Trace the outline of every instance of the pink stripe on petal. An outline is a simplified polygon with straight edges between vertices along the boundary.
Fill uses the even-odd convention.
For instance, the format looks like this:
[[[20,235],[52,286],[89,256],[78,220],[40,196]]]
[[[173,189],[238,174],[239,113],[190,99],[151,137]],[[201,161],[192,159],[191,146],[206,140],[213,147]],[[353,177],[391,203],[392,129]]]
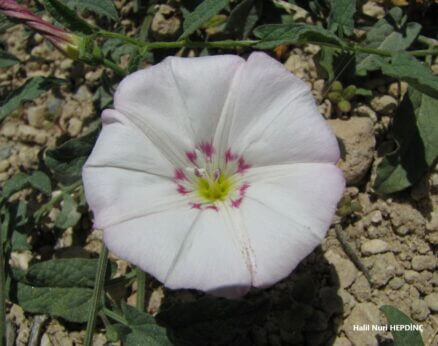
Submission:
[[[245,162],[245,161],[242,156],[238,161],[238,165],[237,172],[241,174],[245,172],[245,171],[251,167],[252,166]]]
[[[195,151],[191,152],[186,152],[186,156],[189,161],[196,165],[197,155]]]
[[[200,146],[199,146],[203,153],[209,158],[211,158],[214,152],[214,149],[211,143],[201,143]]]
[[[185,180],[186,178],[184,171],[180,168],[179,168],[175,170],[175,175],[174,175],[176,180]]]

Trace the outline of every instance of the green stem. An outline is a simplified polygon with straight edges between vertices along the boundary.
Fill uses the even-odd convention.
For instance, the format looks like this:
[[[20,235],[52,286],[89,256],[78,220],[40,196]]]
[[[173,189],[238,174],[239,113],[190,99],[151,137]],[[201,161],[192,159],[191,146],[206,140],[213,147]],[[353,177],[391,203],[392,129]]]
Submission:
[[[6,289],[5,271],[4,258],[4,254],[3,249],[4,251],[2,236],[2,231],[0,228],[0,346],[2,346],[5,344],[6,332],[6,310],[5,306],[6,300],[5,287]]]
[[[118,322],[124,325],[129,326],[128,321],[122,316],[113,311],[109,310],[108,308],[104,307],[102,310],[102,311],[105,315]]]
[[[102,61],[103,65],[111,69],[118,75],[121,77],[123,77],[127,75],[128,73],[128,71],[122,68],[110,60],[108,59],[103,59]]]
[[[136,306],[139,311],[144,312],[145,304],[145,295],[146,279],[146,275],[141,269],[137,267],[136,269],[137,279],[137,293]]]
[[[138,47],[152,50],[155,49],[176,49],[184,47],[191,48],[219,48],[226,49],[242,47],[252,47],[261,41],[255,40],[245,40],[239,41],[229,40],[204,42],[184,40],[169,42],[145,42],[119,33],[115,33],[104,31],[100,31],[96,35],[108,38],[115,38],[127,43]],[[317,41],[308,41],[304,42],[299,42],[296,44],[314,44],[341,50],[346,50],[354,52],[359,52],[384,56],[391,56],[392,52],[387,50],[365,47],[358,44],[352,44],[341,46],[325,42]],[[436,50],[427,49],[427,50],[408,51],[408,53],[414,56],[438,55],[438,51]]]
[[[97,316],[101,302],[102,293],[104,284],[108,255],[108,250],[103,243],[99,257],[96,277],[92,300],[92,306],[90,307],[87,326],[86,332],[86,336],[84,346],[92,346],[93,335],[96,322]]]

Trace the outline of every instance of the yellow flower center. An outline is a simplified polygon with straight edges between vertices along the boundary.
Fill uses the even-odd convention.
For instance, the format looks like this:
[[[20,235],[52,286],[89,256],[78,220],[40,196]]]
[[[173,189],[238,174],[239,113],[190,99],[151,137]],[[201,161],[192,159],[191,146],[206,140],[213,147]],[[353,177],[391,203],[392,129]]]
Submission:
[[[222,201],[226,200],[229,194],[232,189],[233,185],[231,178],[221,173],[216,179],[212,179],[203,177],[198,178],[197,187],[197,191],[199,196],[206,202],[211,203],[217,201]]]

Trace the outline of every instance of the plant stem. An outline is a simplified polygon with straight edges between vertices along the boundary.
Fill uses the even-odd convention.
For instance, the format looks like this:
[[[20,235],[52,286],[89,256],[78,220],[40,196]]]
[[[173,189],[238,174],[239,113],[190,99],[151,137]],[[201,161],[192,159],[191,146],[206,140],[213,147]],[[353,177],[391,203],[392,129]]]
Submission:
[[[2,231],[0,228],[0,346],[2,346],[5,344],[6,334],[6,309],[5,307],[6,299],[5,289],[6,287],[4,257],[4,251],[2,236]]]
[[[115,72],[115,73],[121,77],[122,77],[126,76],[128,72],[124,69],[119,66],[110,60],[108,59],[103,59],[102,61],[103,65],[109,68]]]
[[[137,293],[136,306],[139,311],[144,312],[145,302],[145,294],[146,280],[146,276],[144,272],[139,268],[137,266],[136,270],[137,278]]]
[[[108,250],[104,244],[102,243],[101,251],[99,257],[96,277],[92,300],[92,306],[90,307],[87,326],[86,332],[86,336],[84,346],[92,346],[93,335],[96,322],[97,316],[101,302],[102,293],[104,284],[108,255]]]
[[[109,310],[109,309],[104,307],[102,310],[103,313],[107,316],[118,322],[127,326],[129,325],[127,320],[122,316],[113,311]]]
[[[145,42],[122,34],[105,31],[100,31],[96,35],[108,38],[115,38],[127,43],[138,47],[152,50],[155,49],[175,49],[184,47],[191,48],[218,48],[227,49],[241,47],[252,47],[262,41],[254,40],[246,40],[236,41],[232,40],[214,41],[205,42],[185,40],[166,42]],[[344,46],[340,46],[330,43],[318,41],[308,41],[304,42],[297,42],[297,44],[313,44],[328,47],[335,49],[372,54],[383,56],[391,56],[392,52],[387,50],[365,47],[358,44],[348,44]],[[422,50],[408,51],[408,53],[414,56],[438,55],[438,50],[426,49],[428,50]],[[432,39],[428,39],[429,44]]]

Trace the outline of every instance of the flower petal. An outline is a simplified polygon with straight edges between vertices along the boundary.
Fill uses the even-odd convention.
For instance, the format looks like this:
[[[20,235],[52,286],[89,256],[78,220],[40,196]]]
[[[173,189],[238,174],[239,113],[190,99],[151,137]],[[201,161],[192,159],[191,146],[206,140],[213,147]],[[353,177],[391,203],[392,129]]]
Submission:
[[[218,212],[211,210],[205,210],[199,216],[175,261],[173,268],[168,274],[165,284],[168,288],[192,288],[202,290],[218,296],[232,298],[241,296],[247,292],[251,285],[251,276],[240,250],[240,245],[235,240],[235,234]]]
[[[219,296],[234,297],[243,295],[250,288],[250,280],[249,273],[238,250],[219,215],[216,211],[209,210],[201,211],[194,209],[181,208],[177,210],[170,210],[129,221],[109,227],[104,232],[104,240],[109,249],[122,258],[137,265],[145,271],[151,274],[168,287],[174,289],[182,288],[203,290]]]
[[[182,199],[176,192],[175,184],[172,179],[174,171],[172,166],[154,146],[147,137],[118,112],[113,110],[106,110],[103,114],[103,127],[92,153],[83,168],[83,178],[87,200],[94,213],[96,227],[102,227],[112,223],[121,221],[129,215],[133,217],[139,216],[138,212],[153,208],[160,204],[168,204]]]
[[[253,285],[257,287],[265,287],[273,284],[288,275],[304,257],[308,255],[323,239],[331,223],[336,206],[343,193],[345,185],[342,173],[336,166],[329,164],[295,164],[286,165],[264,180],[260,178],[255,179],[248,174],[251,183],[241,207],[251,245],[255,255],[256,269]],[[270,167],[264,167],[259,169],[268,171]]]
[[[155,145],[174,161],[176,165],[181,166],[178,157],[185,157],[180,153],[192,150],[195,145],[203,141],[211,141],[220,115],[227,98],[231,83],[237,70],[245,61],[239,57],[230,55],[223,56],[213,56],[198,58],[185,58],[169,57],[159,64],[134,73],[126,77],[120,84],[116,92],[114,102],[115,108],[128,116],[151,140]]]
[[[229,129],[229,138],[226,144],[236,152],[244,154],[246,160],[254,166],[272,165],[282,163],[313,162],[336,162],[339,158],[339,150],[337,141],[326,122],[317,110],[314,99],[308,86],[285,69],[282,64],[263,53],[252,53],[239,74],[239,80],[235,84],[231,92],[234,96],[234,102],[226,114],[232,118],[232,124]]]

